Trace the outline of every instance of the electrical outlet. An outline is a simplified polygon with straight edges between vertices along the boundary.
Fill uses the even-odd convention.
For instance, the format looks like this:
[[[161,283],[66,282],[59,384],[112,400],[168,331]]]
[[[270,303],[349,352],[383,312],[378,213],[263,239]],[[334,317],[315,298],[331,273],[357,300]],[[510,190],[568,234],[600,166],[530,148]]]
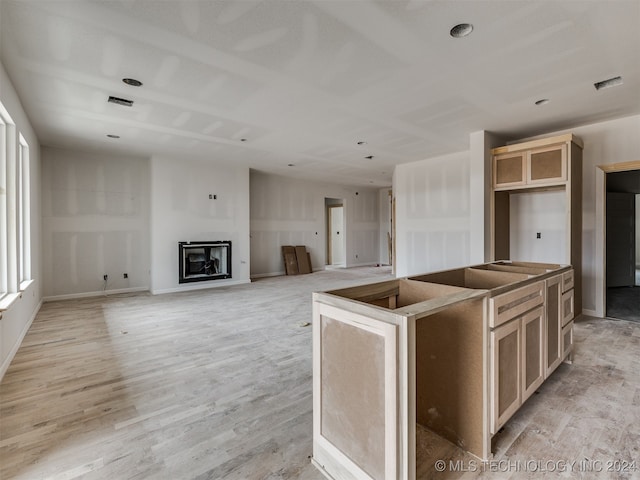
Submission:
[[[103,275],[103,280],[106,281],[108,280],[108,275],[106,274]]]
[[[124,279],[127,279],[128,277],[128,273],[124,273],[123,276]]]
[[[541,232],[537,232],[536,237],[537,239],[541,239]]]

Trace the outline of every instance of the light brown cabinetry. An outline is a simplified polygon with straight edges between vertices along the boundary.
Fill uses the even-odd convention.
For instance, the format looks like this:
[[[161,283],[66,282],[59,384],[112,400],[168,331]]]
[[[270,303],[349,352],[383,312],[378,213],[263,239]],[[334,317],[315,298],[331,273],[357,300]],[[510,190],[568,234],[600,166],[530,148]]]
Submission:
[[[556,145],[515,152],[493,155],[493,184],[494,190],[499,190],[521,188],[538,185],[547,185],[567,182],[567,148],[565,144]]]
[[[544,380],[544,366],[543,362],[544,344],[544,310],[541,306],[491,331],[492,369],[492,424],[491,433],[495,434],[541,384]]]
[[[573,284],[573,271],[562,274],[562,307],[561,311],[562,315],[561,346],[561,358],[571,363],[573,351],[573,328],[575,313],[574,293]]]
[[[521,326],[519,318],[497,328],[491,332],[492,362],[492,391],[491,396],[493,400],[492,423],[491,433],[495,434],[498,430],[517,410],[521,404],[521,341]]]
[[[527,169],[526,164],[526,153],[522,152],[517,152],[493,156],[493,183],[494,189],[501,189],[517,187],[526,185],[526,173]]]
[[[514,194],[543,192],[551,190],[564,192],[565,218],[563,245],[558,245],[557,251],[565,253],[562,258],[554,259],[556,262],[573,265],[575,276],[572,280],[574,291],[574,314],[581,313],[582,217],[582,143],[580,139],[570,134],[500,147],[492,150],[492,184],[490,230],[491,238],[491,261],[512,259],[512,252],[510,223],[511,219],[511,199]]]
[[[561,302],[562,293],[561,289],[562,283],[562,276],[558,275],[545,281],[545,285],[546,327],[546,344],[545,367],[545,379],[560,365],[562,359],[561,355],[562,351],[561,339],[562,323],[562,300]]]
[[[522,353],[523,362],[522,369],[522,402],[526,401],[544,381],[544,339],[545,337],[544,308],[538,308],[523,317],[521,323],[523,352]]]
[[[491,458],[491,439],[547,377],[548,345],[555,346],[554,358],[566,358],[572,347],[572,320],[563,325],[567,311],[563,311],[565,287],[571,284],[571,268],[566,265],[520,262],[493,262],[484,264],[313,294],[313,463],[330,478],[360,478],[394,480],[416,480],[417,426],[428,429],[483,460]],[[551,312],[554,328],[548,329],[547,312]]]

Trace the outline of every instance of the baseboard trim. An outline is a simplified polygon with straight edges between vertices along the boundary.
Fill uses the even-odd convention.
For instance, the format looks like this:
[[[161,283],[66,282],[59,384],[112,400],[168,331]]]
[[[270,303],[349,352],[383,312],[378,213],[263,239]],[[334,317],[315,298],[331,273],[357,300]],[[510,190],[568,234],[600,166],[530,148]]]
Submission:
[[[49,296],[43,298],[43,302],[47,302],[65,300],[86,298],[102,296],[109,296],[119,294],[134,293],[145,292],[149,291],[149,287],[137,287],[133,288],[115,289],[110,290],[87,292],[72,294]]]
[[[207,285],[194,284],[190,284],[175,288],[163,289],[155,290],[151,289],[150,291],[152,295],[155,295],[171,293],[176,293],[188,291],[211,289],[219,288],[229,286],[239,285],[251,283],[251,279],[245,280],[230,281],[222,283],[217,283],[213,285],[208,282],[201,282]]]
[[[251,275],[251,279],[263,278],[281,276],[283,276],[287,273],[283,271],[282,272],[278,272],[262,273]]]
[[[583,307],[582,312],[582,314],[589,316],[595,317],[597,318],[601,318],[598,314],[597,316],[597,312],[594,310],[584,309]]]
[[[33,312],[29,320],[25,325],[18,338],[14,344],[9,354],[0,367],[0,380],[1,382],[24,339],[29,329],[43,304],[43,300],[40,300]]]

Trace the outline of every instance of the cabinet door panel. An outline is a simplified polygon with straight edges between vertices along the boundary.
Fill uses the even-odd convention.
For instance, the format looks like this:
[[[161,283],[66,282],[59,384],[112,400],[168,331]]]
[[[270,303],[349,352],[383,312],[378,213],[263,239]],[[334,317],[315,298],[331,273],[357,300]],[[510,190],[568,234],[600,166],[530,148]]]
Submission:
[[[517,410],[521,403],[521,338],[520,319],[516,319],[498,328],[491,332],[492,360],[492,433],[496,432]]]
[[[549,376],[561,362],[561,346],[562,308],[561,283],[562,276],[559,275],[546,281],[546,323],[545,327],[546,333],[546,340],[545,345],[546,349],[545,372],[545,379]]]
[[[526,181],[526,153],[522,152],[513,153],[495,156],[493,164],[494,172],[494,186],[496,189],[516,186],[521,185],[525,185]]]
[[[567,180],[567,170],[566,145],[556,145],[556,146],[538,149],[530,151],[528,161],[528,175],[527,182],[531,184],[555,182],[563,182]]]
[[[541,307],[525,315],[522,319],[522,361],[523,365],[522,372],[522,403],[541,385],[544,380],[544,309]]]

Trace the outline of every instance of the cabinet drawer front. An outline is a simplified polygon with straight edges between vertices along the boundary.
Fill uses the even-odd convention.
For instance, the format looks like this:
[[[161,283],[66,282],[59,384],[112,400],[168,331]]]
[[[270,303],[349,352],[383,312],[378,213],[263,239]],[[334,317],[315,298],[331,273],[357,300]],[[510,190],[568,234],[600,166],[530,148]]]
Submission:
[[[544,299],[544,285],[542,281],[537,283],[511,291],[501,295],[491,298],[489,302],[490,306],[490,315],[489,322],[492,329],[512,319],[517,317],[543,303]]]
[[[562,292],[565,292],[569,290],[574,288],[574,270],[570,270],[572,271],[567,272],[562,275]]]
[[[572,352],[573,348],[573,326],[574,322],[572,321],[562,328],[562,358],[564,359]]]
[[[574,318],[574,290],[570,290],[562,295],[562,325],[564,326],[570,321]]]

